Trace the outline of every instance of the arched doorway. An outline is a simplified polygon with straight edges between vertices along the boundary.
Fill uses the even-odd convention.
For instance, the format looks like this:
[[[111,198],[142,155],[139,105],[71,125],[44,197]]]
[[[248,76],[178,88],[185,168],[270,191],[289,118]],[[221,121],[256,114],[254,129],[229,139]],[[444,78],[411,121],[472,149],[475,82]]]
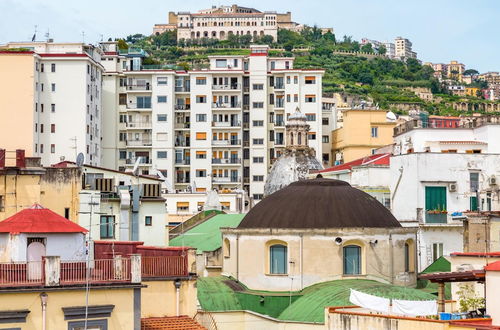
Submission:
[[[46,254],[46,249],[43,238],[37,239],[32,238],[28,240],[27,253],[28,272],[27,275],[29,280],[36,280],[42,278],[42,259]]]

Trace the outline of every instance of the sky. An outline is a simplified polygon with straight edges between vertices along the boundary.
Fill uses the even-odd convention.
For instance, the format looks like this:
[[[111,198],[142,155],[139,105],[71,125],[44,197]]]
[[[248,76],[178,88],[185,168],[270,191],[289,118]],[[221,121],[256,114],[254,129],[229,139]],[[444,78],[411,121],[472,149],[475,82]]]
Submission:
[[[413,44],[413,50],[418,53],[418,58],[425,62],[447,63],[451,60],[458,60],[469,68],[475,69],[481,72],[492,71],[500,71],[500,0],[305,0],[297,1],[247,0],[235,1],[175,0],[87,0],[83,1],[63,0],[0,0],[0,44],[11,41],[24,41],[31,40],[37,24],[37,40],[44,40],[47,31],[56,42],[81,42],[95,43],[102,39],[121,37],[136,33],[151,34],[154,23],[167,23],[168,11],[195,11],[217,5],[229,5],[233,3],[262,10],[282,12],[291,11],[293,20],[299,23],[324,27],[333,27],[337,38],[347,35],[359,40],[364,37],[381,41],[392,40],[398,36],[407,37]]]

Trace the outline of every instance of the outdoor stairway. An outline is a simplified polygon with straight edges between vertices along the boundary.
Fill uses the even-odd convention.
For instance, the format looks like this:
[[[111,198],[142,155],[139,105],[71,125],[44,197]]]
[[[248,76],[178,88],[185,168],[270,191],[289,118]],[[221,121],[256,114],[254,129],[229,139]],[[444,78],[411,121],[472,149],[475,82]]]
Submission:
[[[207,330],[199,324],[193,319],[185,315],[182,316],[174,317],[159,317],[145,318],[141,319],[141,330]]]

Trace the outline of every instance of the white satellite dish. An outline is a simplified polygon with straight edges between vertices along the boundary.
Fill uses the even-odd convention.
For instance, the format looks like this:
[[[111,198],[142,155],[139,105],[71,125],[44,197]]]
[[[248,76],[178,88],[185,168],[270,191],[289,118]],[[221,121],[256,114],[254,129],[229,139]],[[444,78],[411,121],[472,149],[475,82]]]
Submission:
[[[85,158],[84,154],[80,152],[77,156],[76,160],[76,164],[79,168],[80,167],[84,164]]]
[[[387,120],[392,121],[396,121],[397,119],[396,115],[392,112],[390,111],[388,112],[387,112],[386,116]]]
[[[134,176],[138,176],[138,169],[140,162],[141,164],[142,157],[141,156],[137,157],[137,158],[133,168],[132,172]]]

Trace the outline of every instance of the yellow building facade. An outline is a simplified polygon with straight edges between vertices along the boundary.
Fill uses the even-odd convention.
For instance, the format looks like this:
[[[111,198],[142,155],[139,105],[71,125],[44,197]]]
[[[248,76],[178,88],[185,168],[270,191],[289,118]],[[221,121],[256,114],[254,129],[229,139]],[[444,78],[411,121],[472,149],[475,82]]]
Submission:
[[[0,147],[9,150],[22,149],[26,150],[27,155],[33,155],[34,150],[35,132],[34,126],[36,113],[35,110],[36,102],[35,87],[37,86],[38,78],[36,74],[37,60],[37,56],[30,52],[4,51],[0,50],[0,70],[2,79],[0,79],[0,89],[2,93],[0,100]]]
[[[465,94],[468,96],[476,97],[480,96],[481,89],[477,87],[466,87],[465,90]]]
[[[332,132],[332,151],[336,161],[340,161],[342,163],[346,163],[372,154],[372,150],[382,147],[389,144],[393,143],[393,129],[396,123],[387,119],[387,111],[383,110],[346,109],[342,111],[343,123],[343,127],[337,129]]]

